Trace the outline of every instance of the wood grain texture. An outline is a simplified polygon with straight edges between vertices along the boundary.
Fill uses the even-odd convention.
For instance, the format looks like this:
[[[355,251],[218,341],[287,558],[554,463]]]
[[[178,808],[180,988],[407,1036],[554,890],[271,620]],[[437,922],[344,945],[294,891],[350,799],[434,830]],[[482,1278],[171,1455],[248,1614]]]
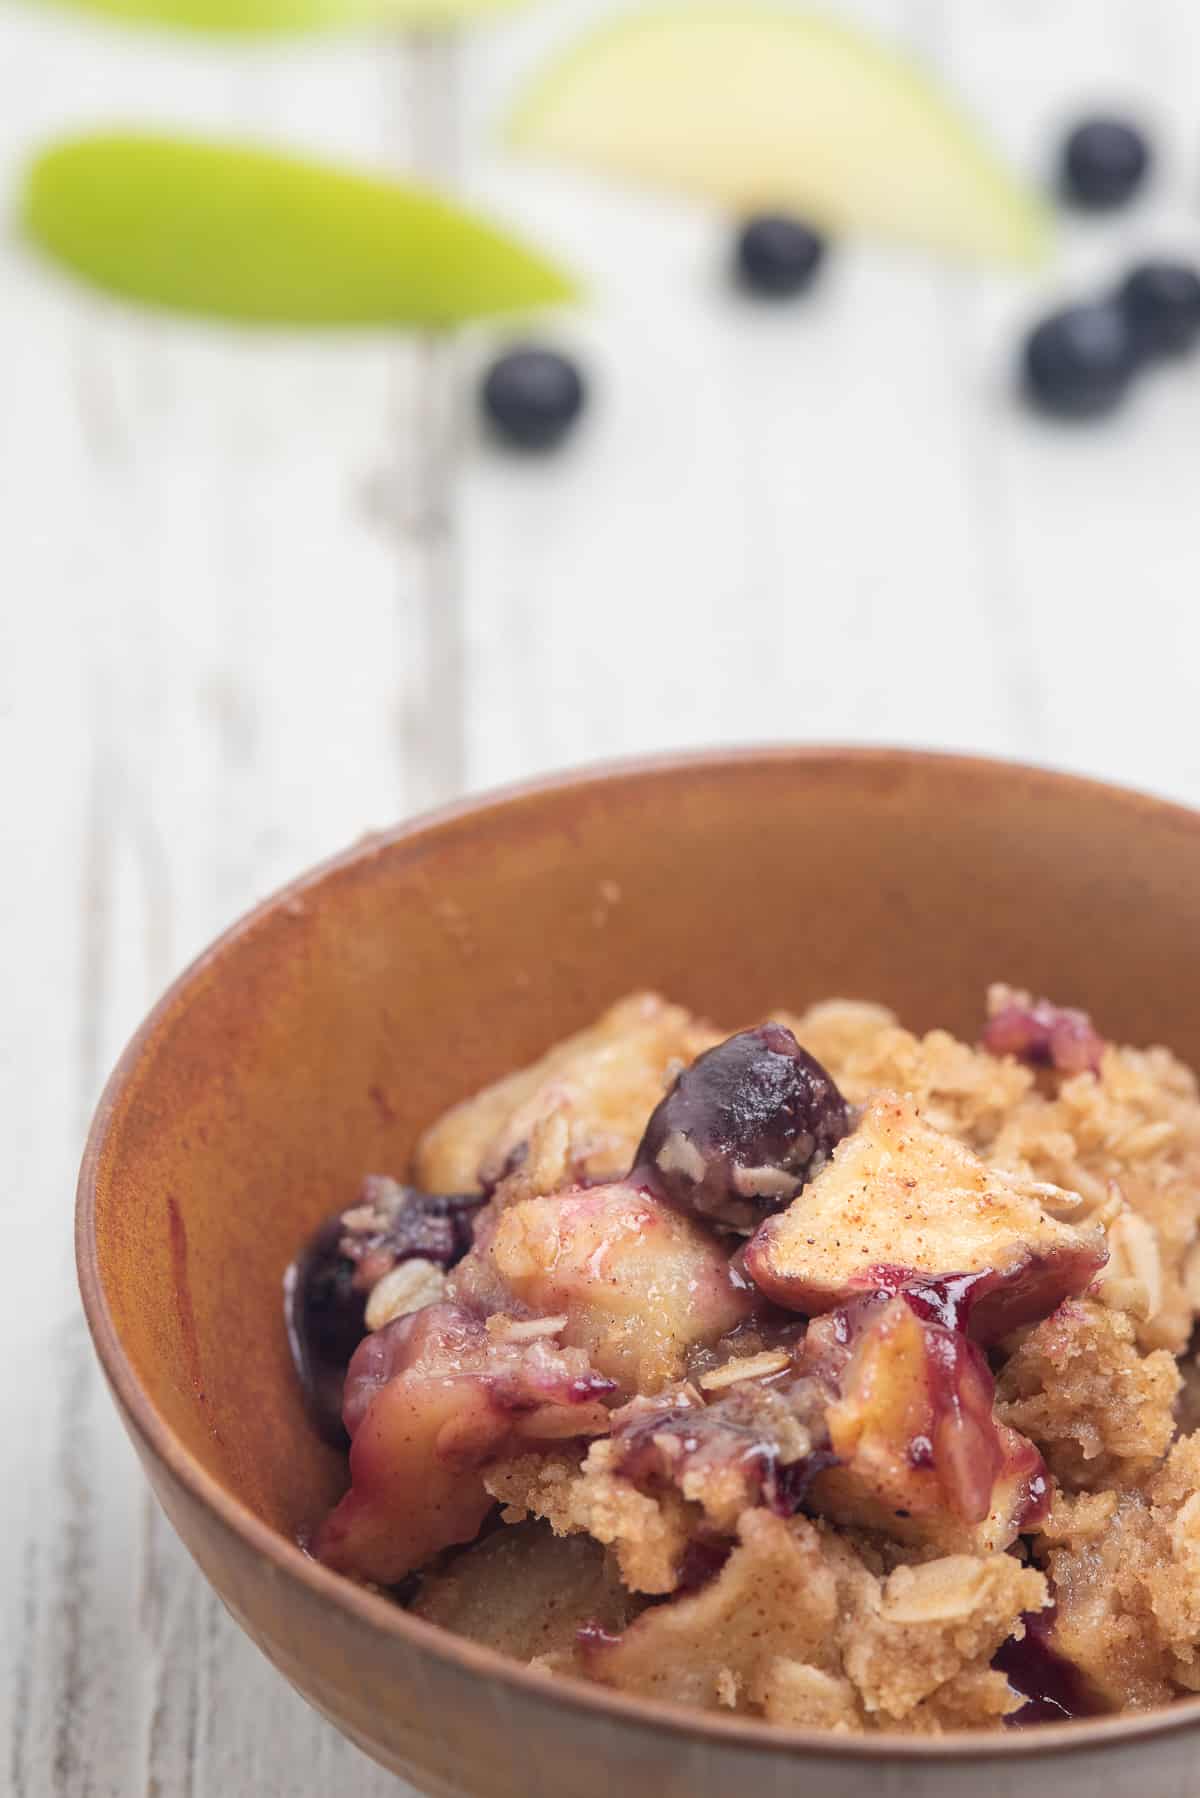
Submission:
[[[1119,427],[1084,435],[1034,426],[1012,403],[1008,370],[1017,327],[1053,295],[1104,283],[1142,245],[1197,247],[1195,99],[1200,13],[1173,0],[863,0],[840,8],[908,39],[945,71],[1021,163],[1044,166],[1061,121],[1086,100],[1136,103],[1164,143],[1163,173],[1149,201],[1118,221],[1065,227],[1058,266],[1035,284],[968,275],[864,245],[842,247],[811,307],[763,315],[727,293],[720,221],[501,158],[490,126],[523,76],[611,0],[549,0],[453,47],[353,42],[235,50],[102,29],[65,13],[9,7],[0,18],[0,180],[6,193],[32,146],[56,130],[113,118],[226,130],[449,178],[575,259],[595,283],[596,305],[553,329],[587,358],[597,404],[568,453],[544,464],[499,456],[474,425],[469,383],[494,334],[473,332],[454,345],[258,336],[138,317],[64,287],[10,240],[0,242],[0,760],[8,878],[0,890],[0,1103],[11,1163],[0,1204],[15,1269],[1,1323],[0,1425],[11,1454],[0,1502],[0,1779],[18,1798],[397,1791],[293,1696],[226,1618],[152,1506],[94,1372],[76,1301],[66,1237],[81,1135],[108,1065],[165,979],[240,909],[316,856],[444,795],[553,765],[656,746],[777,737],[900,740],[1022,754],[1200,799],[1200,746],[1194,729],[1200,540],[1194,492],[1200,385],[1194,369],[1150,380]]]

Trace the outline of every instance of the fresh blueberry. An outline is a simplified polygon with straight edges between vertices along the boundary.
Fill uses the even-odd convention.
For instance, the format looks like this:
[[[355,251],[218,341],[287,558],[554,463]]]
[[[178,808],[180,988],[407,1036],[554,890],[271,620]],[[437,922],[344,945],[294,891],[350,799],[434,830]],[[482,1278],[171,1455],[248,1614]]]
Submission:
[[[824,257],[826,246],[824,238],[799,219],[784,214],[764,214],[747,220],[739,234],[736,251],[737,271],[742,284],[754,293],[771,298],[789,298],[807,289],[815,278]]]
[[[560,353],[532,346],[523,346],[507,351],[492,364],[485,377],[482,392],[482,408],[496,431],[509,442],[526,449],[547,449],[560,442],[576,421],[587,397],[583,379],[576,365]]]
[[[1110,302],[1077,305],[1050,315],[1033,329],[1024,346],[1022,371],[1027,396],[1040,411],[1062,417],[1091,418],[1111,412],[1122,401],[1137,363],[1137,354],[1130,326],[1120,305]]]
[[[1077,205],[1088,209],[1103,210],[1121,206],[1131,198],[1144,181],[1151,163],[1151,152],[1144,134],[1132,124],[1116,118],[1098,117],[1080,123],[1069,135],[1064,146],[1062,162],[1062,186],[1065,196]]]
[[[1200,338],[1200,272],[1189,264],[1171,261],[1149,261],[1135,267],[1126,278],[1119,291],[1118,299],[1129,325],[1137,349],[1143,356],[1180,355],[1192,349]]]

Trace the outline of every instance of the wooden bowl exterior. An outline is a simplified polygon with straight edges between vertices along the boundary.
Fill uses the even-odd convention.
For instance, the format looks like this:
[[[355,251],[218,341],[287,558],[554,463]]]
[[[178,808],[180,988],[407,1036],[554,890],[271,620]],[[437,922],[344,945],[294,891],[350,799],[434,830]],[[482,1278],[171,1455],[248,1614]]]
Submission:
[[[903,752],[785,749],[686,758],[575,776],[472,803],[368,841],[266,903],[213,946],[166,995],[122,1057],[96,1117],[81,1176],[76,1232],[81,1286],[94,1339],[123,1417],[167,1514],[225,1603],[286,1677],[367,1752],[432,1794],[478,1798],[724,1798],[728,1793],[927,1794],[1031,1795],[1031,1782],[1053,1777],[1057,1797],[1193,1792],[1200,1700],[1151,1717],[935,1743],[823,1737],[682,1712],[539,1676],[445,1635],[315,1565],[295,1544],[344,1484],[344,1465],[308,1429],[290,1367],[279,1307],[283,1268],[317,1221],[351,1196],[364,1171],[403,1171],[419,1130],[447,1104],[524,1061],[634,987],[654,987],[732,1026],[833,993],[886,1000],[917,1026],[977,1031],[987,981],[1001,977],[1089,1007],[1104,1031],[1129,1041],[1160,1040],[1200,1064],[1200,964],[1193,951],[1200,877],[1200,817],[1133,794],[1008,765]]]

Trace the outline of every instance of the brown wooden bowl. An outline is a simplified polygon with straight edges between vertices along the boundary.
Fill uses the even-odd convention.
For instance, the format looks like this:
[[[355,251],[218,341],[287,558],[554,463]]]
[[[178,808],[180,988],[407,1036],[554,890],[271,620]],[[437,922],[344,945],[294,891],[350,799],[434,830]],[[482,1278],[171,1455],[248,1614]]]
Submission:
[[[533,1056],[632,987],[654,987],[732,1026],[831,993],[885,1000],[914,1025],[977,1032],[987,982],[1000,977],[1091,1008],[1104,1030],[1129,1041],[1160,1040],[1200,1064],[1200,960],[1194,948],[1200,877],[1200,816],[1098,784],[982,761],[901,752],[782,749],[692,757],[575,775],[461,806],[369,840],[280,893],[233,928],[174,985],[134,1038],[109,1082],[89,1139],[78,1193],[77,1256],[85,1310],[118,1407],[166,1513],[230,1610],[290,1682],[363,1749],[428,1792],[462,1798],[750,1798],[948,1795],[1166,1798],[1196,1791],[1200,1699],[1139,1717],[932,1741],[831,1736],[694,1713],[540,1675],[446,1634],[306,1559],[296,1540],[345,1485],[345,1465],[309,1428],[291,1368],[280,1311],[283,1270],[316,1223],[351,1194],[364,1170],[403,1170],[418,1132],[446,1105]]]

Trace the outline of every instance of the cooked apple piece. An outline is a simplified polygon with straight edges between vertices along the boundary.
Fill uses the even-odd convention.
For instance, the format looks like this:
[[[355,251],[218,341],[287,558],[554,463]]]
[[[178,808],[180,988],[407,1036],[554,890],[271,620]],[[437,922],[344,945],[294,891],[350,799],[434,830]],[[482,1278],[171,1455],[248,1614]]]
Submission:
[[[524,1154],[534,1125],[551,1110],[561,1112],[567,1120],[575,1178],[614,1179],[628,1171],[647,1120],[679,1063],[688,1063],[718,1040],[718,1034],[683,1009],[647,992],[620,1000],[588,1028],[556,1044],[541,1060],[504,1078],[445,1113],[423,1136],[415,1157],[416,1177],[430,1191],[454,1192],[493,1186]]]
[[[807,1505],[841,1524],[880,1529],[896,1539],[953,1551],[991,1552],[1008,1547],[1020,1531],[1035,1527],[1046,1514],[1050,1490],[1045,1467],[1034,1445],[994,1416],[994,1383],[982,1351],[960,1333],[921,1315],[919,1297],[906,1293],[889,1300],[870,1299],[811,1325],[800,1366],[837,1390],[823,1413],[833,1465],[814,1474]]]
[[[384,1585],[395,1583],[442,1548],[474,1539],[492,1504],[478,1472],[492,1454],[499,1454],[508,1434],[508,1422],[491,1401],[491,1394],[479,1378],[417,1379],[399,1378],[377,1396],[351,1448],[351,1489],[322,1526],[315,1543],[315,1555],[335,1570]]]
[[[989,1168],[963,1145],[924,1123],[908,1100],[885,1092],[868,1103],[858,1128],[837,1149],[831,1162],[784,1212],[765,1221],[746,1249],[745,1267],[762,1292],[780,1304],[811,1315],[829,1311],[866,1292],[923,1282],[930,1307],[986,1344],[1047,1315],[1064,1299],[1084,1292],[1108,1258],[1100,1224],[1074,1225],[1049,1211],[1043,1199],[1068,1214],[1083,1201]]]
[[[440,1549],[473,1539],[493,1503],[482,1481],[485,1465],[522,1443],[537,1444],[606,1433],[612,1382],[596,1374],[581,1350],[558,1347],[550,1333],[508,1339],[455,1305],[438,1304],[397,1320],[359,1345],[347,1374],[344,1419],[352,1439],[350,1457],[351,1488],[323,1525],[313,1546],[318,1557],[336,1569],[383,1585],[393,1584]]]
[[[746,1376],[704,1402],[700,1391],[685,1387],[657,1402],[639,1399],[613,1414],[611,1439],[589,1457],[610,1484],[614,1477],[650,1496],[674,1492],[693,1507],[694,1531],[731,1535],[745,1509],[762,1506],[789,1517],[802,1505],[843,1524],[881,1530],[893,1538],[950,1552],[994,1552],[1042,1520],[1049,1492],[1045,1468],[1035,1447],[993,1414],[994,1383],[981,1350],[964,1336],[921,1314],[920,1299],[905,1294],[892,1299],[874,1297],[814,1322],[797,1358],[761,1356],[747,1359]]]
[[[626,1395],[654,1392],[683,1374],[689,1349],[716,1342],[749,1316],[761,1301],[713,1235],[646,1188],[624,1182],[520,1201],[481,1219],[474,1248],[450,1278],[452,1297],[480,1311],[509,1310],[563,1318],[561,1342],[586,1351],[594,1368],[615,1381]]]
[[[826,1160],[850,1127],[847,1106],[833,1079],[782,1024],[772,1023],[737,1034],[698,1057],[680,1076],[652,1114],[634,1164],[651,1173],[664,1192],[683,1209],[713,1223],[749,1234],[765,1216],[782,1209]]]

